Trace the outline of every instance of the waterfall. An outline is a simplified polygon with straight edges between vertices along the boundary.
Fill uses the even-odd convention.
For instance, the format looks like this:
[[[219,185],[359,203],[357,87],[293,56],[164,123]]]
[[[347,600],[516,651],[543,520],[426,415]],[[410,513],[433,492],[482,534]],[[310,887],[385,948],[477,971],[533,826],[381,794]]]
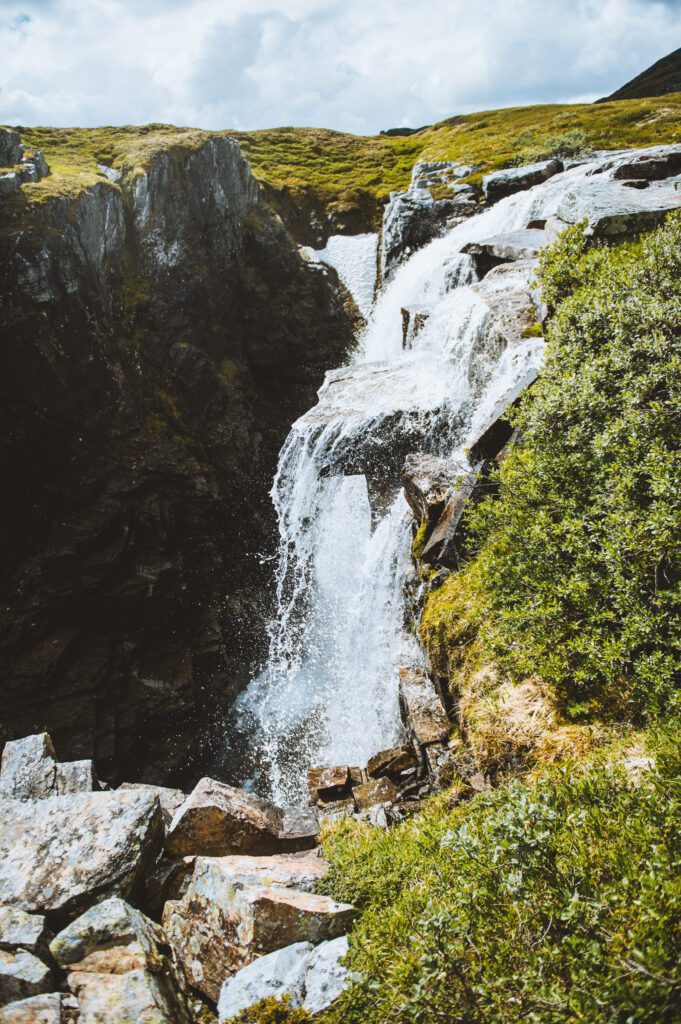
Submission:
[[[542,340],[506,337],[496,321],[507,296],[527,291],[532,269],[526,265],[477,285],[471,259],[460,252],[466,243],[515,230],[553,215],[568,183],[583,177],[588,168],[577,167],[466,220],[416,253],[399,268],[376,302],[357,352],[347,367],[328,373],[316,405],[294,424],[282,450],[272,492],[280,533],[277,573],[277,613],[269,625],[269,662],[236,702],[236,732],[248,736],[249,757],[244,761],[241,780],[285,805],[306,799],[305,769],[310,765],[364,764],[371,755],[402,740],[397,694],[399,666],[421,658],[414,638],[405,627],[404,580],[410,569],[411,520],[399,484],[399,471],[407,452],[419,450],[443,456],[463,451],[500,396],[542,359]],[[423,325],[407,349],[403,348],[402,309],[412,306],[422,311]]]

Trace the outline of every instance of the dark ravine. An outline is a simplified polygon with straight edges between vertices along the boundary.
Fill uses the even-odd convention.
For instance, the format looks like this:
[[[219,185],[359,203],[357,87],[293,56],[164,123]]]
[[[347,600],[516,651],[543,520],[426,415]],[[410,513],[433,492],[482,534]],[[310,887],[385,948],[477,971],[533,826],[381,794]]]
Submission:
[[[341,364],[353,341],[357,312],[333,273],[305,263],[277,216],[268,208],[235,142],[216,136],[195,150],[180,147],[155,155],[148,170],[114,184],[97,183],[76,195],[28,205],[20,193],[2,206],[0,226],[0,336],[1,456],[4,469],[0,641],[4,695],[0,730],[3,739],[48,727],[65,757],[93,757],[103,778],[182,782],[221,758],[221,719],[263,652],[274,519],[268,494],[279,448],[291,422],[311,404],[326,368]]]

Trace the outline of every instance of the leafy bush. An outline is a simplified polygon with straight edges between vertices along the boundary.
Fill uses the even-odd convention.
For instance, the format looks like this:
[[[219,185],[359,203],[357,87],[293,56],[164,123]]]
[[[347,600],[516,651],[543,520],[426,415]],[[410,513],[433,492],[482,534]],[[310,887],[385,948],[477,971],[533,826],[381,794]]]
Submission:
[[[323,1018],[326,1024],[456,1024],[670,1024],[681,1020],[681,743],[672,729],[657,741],[658,772],[633,778],[622,768],[622,752],[603,753],[584,767],[553,769],[529,785],[518,781],[463,806],[449,807],[445,796],[432,801],[422,817],[385,834],[353,821],[340,824],[324,841],[333,866],[325,887],[338,898],[352,900],[363,910],[351,940],[351,966],[362,977]]]
[[[538,136],[534,129],[530,129],[519,136],[516,141],[519,152],[513,163],[520,164],[555,158],[567,158],[580,156],[592,152],[593,147],[586,132],[579,128],[573,128],[568,130],[551,135]]]
[[[500,665],[518,676],[538,675],[552,688],[570,716],[609,712],[620,718],[666,714],[681,704],[679,685],[681,662],[681,461],[679,454],[681,413],[681,215],[674,215],[665,226],[640,242],[613,249],[587,249],[582,229],[568,231],[541,263],[543,291],[555,312],[548,331],[549,347],[542,376],[514,418],[524,440],[505,462],[500,473],[500,499],[484,501],[470,515],[481,545],[480,566],[488,610],[485,641]]]
[[[290,1000],[286,997],[282,1000],[269,997],[240,1012],[240,1013],[230,1019],[229,1024],[307,1024],[312,1022],[314,1018],[304,1010],[291,1005]]]

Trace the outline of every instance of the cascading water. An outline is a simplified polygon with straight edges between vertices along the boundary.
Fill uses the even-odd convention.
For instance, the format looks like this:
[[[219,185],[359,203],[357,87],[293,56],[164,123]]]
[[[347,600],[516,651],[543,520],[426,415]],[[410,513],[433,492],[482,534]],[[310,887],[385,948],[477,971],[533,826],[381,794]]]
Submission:
[[[404,580],[410,569],[410,518],[399,484],[399,470],[407,452],[418,450],[439,455],[461,454],[501,395],[542,359],[543,342],[505,336],[495,325],[495,314],[507,294],[527,293],[529,265],[477,287],[471,259],[460,252],[465,244],[525,227],[532,221],[552,216],[568,184],[582,178],[588,169],[580,166],[465,221],[412,256],[396,273],[377,302],[351,365],[328,374],[316,405],[295,423],[282,450],[272,493],[279,521],[280,540],[277,573],[277,615],[269,625],[269,662],[238,700],[236,732],[247,735],[249,755],[240,780],[286,805],[306,798],[305,770],[309,765],[364,764],[373,753],[399,742],[402,731],[397,698],[399,666],[420,660],[417,644],[405,627]],[[428,319],[407,350],[403,349],[402,308],[428,309]]]

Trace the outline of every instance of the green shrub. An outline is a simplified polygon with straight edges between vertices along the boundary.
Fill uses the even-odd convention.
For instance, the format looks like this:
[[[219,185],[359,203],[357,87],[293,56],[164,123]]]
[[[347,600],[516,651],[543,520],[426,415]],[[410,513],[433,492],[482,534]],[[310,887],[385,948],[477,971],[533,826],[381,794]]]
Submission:
[[[681,744],[673,729],[657,740],[658,775],[649,772],[634,780],[622,768],[622,752],[604,752],[585,766],[554,769],[529,785],[519,781],[452,809],[443,797],[433,800],[422,817],[384,834],[356,822],[343,822],[326,838],[325,849],[333,865],[325,887],[338,898],[354,901],[363,913],[351,939],[351,966],[361,978],[323,1019],[334,1024],[522,1024],[670,1024],[681,1020]]]
[[[230,1019],[229,1024],[307,1024],[313,1022],[313,1017],[303,1009],[293,1007],[286,996],[282,1001],[269,997],[246,1009]]]
[[[500,500],[487,500],[470,513],[479,540],[483,588],[488,606],[486,644],[500,665],[518,676],[538,675],[551,687],[571,717],[608,712],[620,718],[651,717],[678,708],[681,659],[681,461],[679,453],[681,415],[681,215],[674,215],[665,226],[641,241],[612,249],[587,249],[583,229],[572,229],[541,262],[541,277],[546,297],[555,313],[548,329],[549,348],[541,379],[524,400],[514,420],[524,439],[500,469]]]

